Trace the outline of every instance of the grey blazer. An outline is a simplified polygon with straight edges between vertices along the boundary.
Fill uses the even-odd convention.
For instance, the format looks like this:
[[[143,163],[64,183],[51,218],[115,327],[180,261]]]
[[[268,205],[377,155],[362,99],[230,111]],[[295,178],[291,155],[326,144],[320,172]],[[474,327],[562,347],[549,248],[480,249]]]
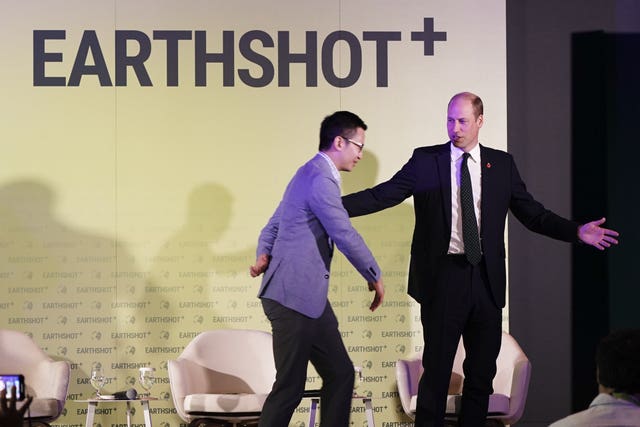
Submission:
[[[289,308],[312,318],[318,318],[323,312],[327,303],[329,277],[334,243],[368,283],[378,281],[381,274],[379,266],[362,238],[352,226],[347,213],[342,204],[339,181],[332,175],[332,168],[319,152],[298,170],[286,188],[283,198],[270,220],[260,233],[257,254],[266,254],[271,256],[270,264],[264,275],[258,296],[274,300]]]

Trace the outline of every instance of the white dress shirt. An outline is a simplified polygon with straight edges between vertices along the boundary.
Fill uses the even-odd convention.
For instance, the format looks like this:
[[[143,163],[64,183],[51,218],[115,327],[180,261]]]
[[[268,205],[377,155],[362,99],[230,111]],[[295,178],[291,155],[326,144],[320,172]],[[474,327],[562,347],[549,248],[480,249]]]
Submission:
[[[464,247],[462,229],[462,217],[460,201],[460,173],[463,156],[463,150],[451,144],[451,199],[452,203],[451,210],[452,214],[451,223],[452,225],[450,243],[448,251],[449,254],[461,254],[465,252]],[[471,180],[474,203],[474,209],[480,236],[481,194],[481,168],[480,145],[478,144],[469,152],[470,156],[467,162]]]

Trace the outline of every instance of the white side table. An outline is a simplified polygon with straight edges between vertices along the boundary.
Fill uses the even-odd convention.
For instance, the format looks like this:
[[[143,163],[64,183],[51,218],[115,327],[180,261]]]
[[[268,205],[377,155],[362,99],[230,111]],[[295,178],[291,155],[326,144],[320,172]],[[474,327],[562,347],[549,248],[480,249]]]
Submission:
[[[152,427],[152,422],[149,407],[149,402],[153,400],[158,400],[157,398],[151,397],[143,397],[145,398],[133,399],[97,399],[75,400],[78,403],[87,403],[88,405],[85,427],[93,427],[95,414],[98,404],[107,404],[116,405],[126,403],[127,426],[131,427],[131,406],[132,402],[140,402],[143,409],[145,427]]]

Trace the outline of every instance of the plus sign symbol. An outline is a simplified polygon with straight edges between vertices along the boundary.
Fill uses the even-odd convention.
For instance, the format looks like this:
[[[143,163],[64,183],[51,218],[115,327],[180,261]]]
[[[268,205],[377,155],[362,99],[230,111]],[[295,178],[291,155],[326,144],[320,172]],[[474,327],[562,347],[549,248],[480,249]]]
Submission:
[[[411,41],[422,41],[424,44],[424,56],[434,56],[434,43],[437,41],[446,41],[447,32],[434,31],[434,19],[431,17],[425,17],[423,21],[423,31],[419,31],[411,32]]]

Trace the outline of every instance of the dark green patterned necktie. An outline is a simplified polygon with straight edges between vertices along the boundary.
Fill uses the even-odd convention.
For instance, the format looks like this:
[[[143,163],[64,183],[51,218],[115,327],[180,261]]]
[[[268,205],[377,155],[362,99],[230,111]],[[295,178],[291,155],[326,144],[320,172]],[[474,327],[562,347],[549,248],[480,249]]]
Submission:
[[[481,250],[477,223],[474,209],[473,194],[470,176],[467,163],[470,154],[465,152],[463,158],[461,166],[460,185],[460,194],[462,217],[463,240],[465,249],[466,259],[473,265],[477,265],[481,258]]]

